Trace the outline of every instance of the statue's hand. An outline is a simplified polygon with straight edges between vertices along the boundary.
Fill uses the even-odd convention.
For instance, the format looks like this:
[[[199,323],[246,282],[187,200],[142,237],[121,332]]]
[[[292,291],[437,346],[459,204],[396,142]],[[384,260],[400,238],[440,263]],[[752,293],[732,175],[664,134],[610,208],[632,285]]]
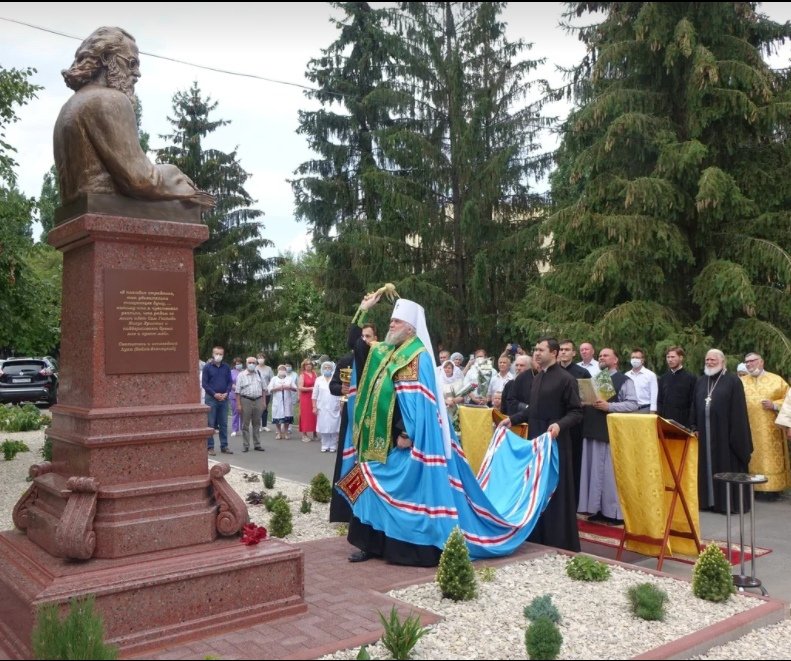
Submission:
[[[194,194],[189,198],[188,197],[189,201],[202,207],[207,208],[213,208],[216,204],[216,200],[214,196],[207,192],[203,191],[196,190]]]

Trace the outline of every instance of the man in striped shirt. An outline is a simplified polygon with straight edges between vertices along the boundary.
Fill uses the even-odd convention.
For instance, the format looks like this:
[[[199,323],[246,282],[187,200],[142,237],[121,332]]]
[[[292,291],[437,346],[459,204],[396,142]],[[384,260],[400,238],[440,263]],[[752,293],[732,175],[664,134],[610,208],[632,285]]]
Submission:
[[[261,425],[262,415],[265,410],[264,389],[263,378],[257,369],[258,365],[255,357],[249,356],[246,360],[246,369],[240,373],[236,381],[235,390],[237,394],[237,406],[242,418],[243,452],[249,452],[250,436],[249,426],[252,426],[252,433],[254,450],[265,451],[260,442],[259,433]]]

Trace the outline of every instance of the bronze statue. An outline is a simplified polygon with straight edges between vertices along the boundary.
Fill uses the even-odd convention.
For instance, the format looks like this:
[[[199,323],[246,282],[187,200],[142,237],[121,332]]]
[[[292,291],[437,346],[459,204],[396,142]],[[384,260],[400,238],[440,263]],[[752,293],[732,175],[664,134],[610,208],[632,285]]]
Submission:
[[[72,67],[62,72],[66,83],[75,93],[62,108],[54,128],[54,153],[63,208],[81,199],[95,197],[114,200],[114,196],[150,201],[179,200],[193,208],[214,206],[214,198],[206,192],[198,190],[194,183],[175,166],[168,164],[153,164],[140,147],[134,107],[134,87],[140,75],[138,49],[134,38],[122,29],[115,27],[99,27],[77,49]]]

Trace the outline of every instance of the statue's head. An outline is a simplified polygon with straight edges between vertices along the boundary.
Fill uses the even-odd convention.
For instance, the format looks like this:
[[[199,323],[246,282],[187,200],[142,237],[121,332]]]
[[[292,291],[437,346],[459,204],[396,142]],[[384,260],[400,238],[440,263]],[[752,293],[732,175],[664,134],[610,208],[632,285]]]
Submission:
[[[68,87],[76,91],[89,83],[95,82],[123,92],[134,102],[134,87],[140,75],[139,64],[139,53],[135,40],[129,33],[118,27],[100,27],[84,40],[75,53],[75,59],[70,68],[61,72]]]

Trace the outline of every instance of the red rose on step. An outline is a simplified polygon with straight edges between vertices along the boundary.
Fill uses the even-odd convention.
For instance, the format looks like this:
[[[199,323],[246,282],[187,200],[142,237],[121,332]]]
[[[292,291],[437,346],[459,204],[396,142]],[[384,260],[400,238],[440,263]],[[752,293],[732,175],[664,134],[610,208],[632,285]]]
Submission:
[[[259,526],[253,523],[243,524],[241,542],[247,545],[254,545],[267,538],[267,531],[265,527]]]

